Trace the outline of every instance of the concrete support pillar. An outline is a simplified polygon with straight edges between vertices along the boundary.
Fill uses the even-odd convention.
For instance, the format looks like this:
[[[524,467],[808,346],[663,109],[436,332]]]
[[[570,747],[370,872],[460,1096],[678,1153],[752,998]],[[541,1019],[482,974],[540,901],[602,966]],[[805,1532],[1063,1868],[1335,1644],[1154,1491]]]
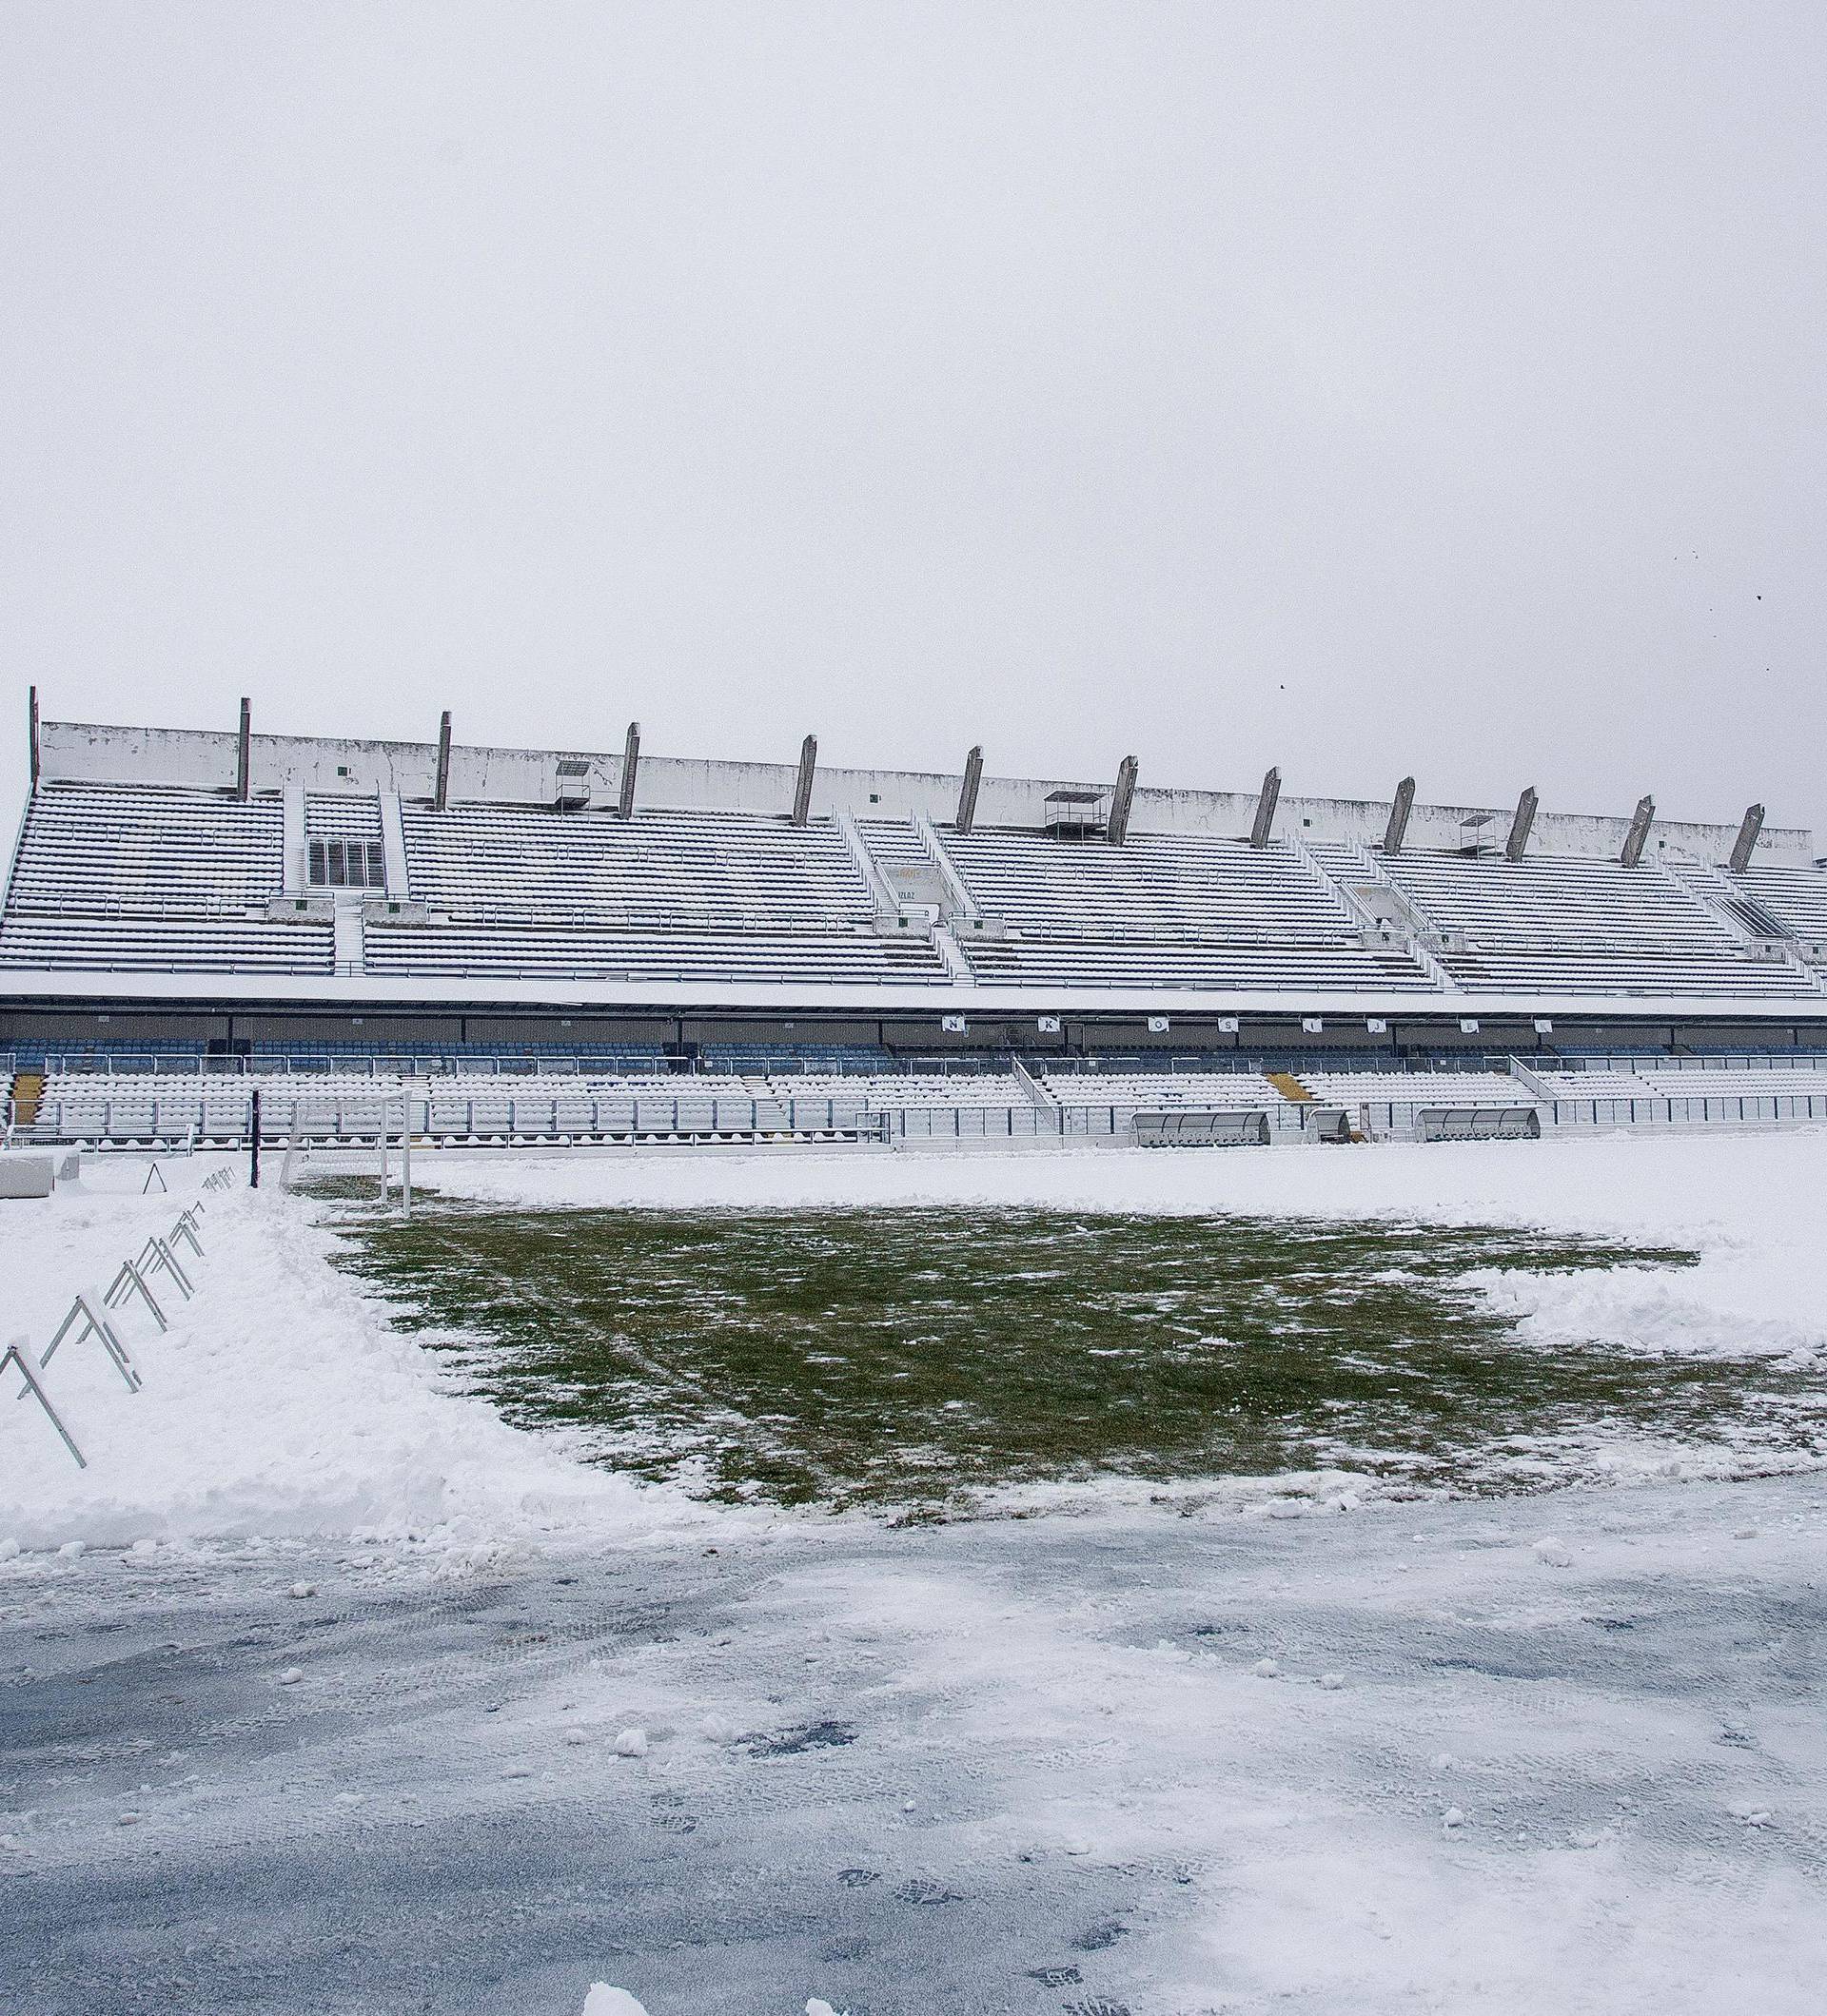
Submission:
[[[1269,844],[1281,784],[1279,769],[1272,767],[1265,775],[1249,842],[1251,848],[1260,851],[1266,849]]]
[[[34,795],[39,784],[41,770],[40,736],[40,714],[37,689],[35,684],[29,687],[29,759],[30,791]]]
[[[1732,874],[1742,874],[1749,865],[1765,818],[1765,808],[1760,804],[1754,804],[1746,810],[1739,831],[1733,847],[1728,865]]]
[[[817,736],[809,734],[804,739],[800,757],[791,823],[798,828],[809,824],[811,801],[817,752]]]
[[[640,743],[639,725],[638,721],[630,721],[625,739],[617,812],[619,819],[630,819],[634,809]]]
[[[1383,851],[1385,856],[1398,855],[1402,850],[1415,797],[1416,782],[1412,775],[1401,780],[1395,793],[1383,844]]]
[[[1118,768],[1110,811],[1107,824],[1107,839],[1109,844],[1121,846],[1127,837],[1138,770],[1137,760],[1133,754],[1124,756]]]
[[[969,835],[973,825],[983,766],[983,753],[980,746],[972,746],[967,754],[953,831],[960,835]]]
[[[251,718],[250,698],[244,696],[240,699],[236,788],[235,794],[238,800],[246,801],[250,797],[251,776]]]
[[[1632,870],[1640,865],[1653,823],[1655,812],[1653,798],[1646,794],[1636,805],[1620,857],[1620,865]]]
[[[435,810],[442,812],[447,807],[450,756],[452,717],[448,710],[442,714],[438,744],[434,799]]]
[[[1519,799],[1505,849],[1506,859],[1519,863],[1524,856],[1539,806],[1538,794],[1533,786],[1524,789]]]

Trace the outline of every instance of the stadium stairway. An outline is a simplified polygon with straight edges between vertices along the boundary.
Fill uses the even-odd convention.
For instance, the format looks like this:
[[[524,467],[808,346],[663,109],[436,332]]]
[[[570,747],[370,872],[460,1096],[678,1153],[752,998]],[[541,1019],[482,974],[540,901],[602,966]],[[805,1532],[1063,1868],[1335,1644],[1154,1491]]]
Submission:
[[[20,1071],[12,1079],[10,1088],[10,1108],[13,1124],[18,1126],[29,1126],[36,1122],[45,1081],[43,1072]]]

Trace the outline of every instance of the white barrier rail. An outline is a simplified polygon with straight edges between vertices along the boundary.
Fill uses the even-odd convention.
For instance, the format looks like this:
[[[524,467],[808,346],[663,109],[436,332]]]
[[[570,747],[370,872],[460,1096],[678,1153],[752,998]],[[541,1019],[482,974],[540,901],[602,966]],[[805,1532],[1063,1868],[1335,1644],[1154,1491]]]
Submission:
[[[15,1338],[0,1355],[0,1374],[10,1365],[17,1366],[26,1383],[16,1398],[34,1397],[79,1467],[87,1469],[88,1461],[54,1406],[41,1376],[65,1341],[79,1345],[93,1336],[131,1394],[144,1390],[144,1375],[105,1312],[99,1314],[87,1296],[79,1293],[34,1366],[28,1338]],[[170,1250],[173,1244],[186,1240],[198,1257],[205,1252],[195,1225],[204,1208],[200,1201],[180,1213],[167,1238],[149,1238],[137,1260],[124,1262],[101,1302],[103,1311],[124,1305],[129,1294],[138,1293],[163,1334],[169,1328],[165,1314],[150,1290],[145,1275],[163,1266],[188,1301],[196,1290]],[[216,1171],[206,1182],[205,1188],[222,1187],[229,1181],[226,1171]]]

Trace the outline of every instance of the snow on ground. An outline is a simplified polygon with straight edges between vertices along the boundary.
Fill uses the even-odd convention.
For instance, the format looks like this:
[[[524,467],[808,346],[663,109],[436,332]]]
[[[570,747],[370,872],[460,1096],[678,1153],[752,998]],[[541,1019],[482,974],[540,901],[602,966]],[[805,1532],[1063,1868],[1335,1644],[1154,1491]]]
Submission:
[[[593,1984],[614,1985],[652,2016],[795,2016],[814,2000],[858,2016],[1458,2016],[1812,2015],[1827,1954],[1827,1763],[1817,1737],[1827,1508],[1818,1479],[1784,1478],[1372,1508],[1352,1518],[1219,1523],[1123,1515],[909,1530],[780,1524],[741,1546],[551,1550],[456,1584],[343,1545],[22,1557],[0,1567],[0,1693],[9,1736],[0,1794],[0,2006],[52,2016],[243,2011],[283,2016],[577,2016]]]
[[[116,1320],[146,1372],[145,1391],[129,1398],[93,1344],[63,1347],[47,1382],[90,1464],[79,1474],[32,1403],[6,1403],[0,1418],[0,1536],[28,1547],[189,1536],[381,1531],[466,1548],[580,1529],[622,1537],[685,1521],[734,1519],[570,1460],[561,1441],[506,1427],[484,1402],[445,1390],[433,1356],[388,1326],[383,1309],[324,1262],[328,1242],[306,1204],[269,1187],[206,1192],[195,1302],[164,1296],[172,1329],[162,1337],[137,1307]],[[424,1157],[421,1177],[449,1194],[521,1206],[976,1204],[1154,1212],[1399,1215],[1463,1223],[1516,1223],[1692,1244],[1704,1254],[1698,1269],[1493,1279],[1490,1291],[1520,1312],[1533,1342],[1597,1333],[1660,1352],[1771,1353],[1806,1369],[1827,1355],[1827,1248],[1817,1237],[1817,1200],[1827,1192],[1827,1132],[1367,1147],[1364,1148],[985,1154],[630,1153]],[[49,1199],[1,1204],[14,1264],[5,1330],[44,1345],[76,1291],[98,1297],[117,1266],[196,1196],[209,1160],[167,1165],[173,1194],[139,1197],[142,1164],[90,1162],[84,1181]],[[1618,1458],[1623,1472],[1719,1474],[1728,1457],[1636,1449]]]
[[[177,1247],[197,1292],[189,1302],[160,1273],[152,1291],[171,1327],[164,1335],[136,1299],[109,1316],[145,1377],[143,1391],[130,1396],[95,1341],[63,1343],[42,1379],[88,1465],[79,1471],[32,1400],[14,1400],[11,1372],[0,1408],[0,1537],[27,1548],[206,1536],[378,1531],[459,1552],[582,1522],[628,1536],[701,1514],[684,1500],[570,1461],[559,1445],[508,1428],[485,1402],[440,1389],[432,1359],[331,1267],[305,1205],[273,1187],[201,1190],[213,1158],[167,1165],[170,1194],[139,1195],[144,1164],[89,1162],[85,1178],[43,1201],[9,1201],[3,1207],[11,1279],[1,1339],[27,1338],[40,1354],[78,1292],[96,1308],[120,1264],[200,1199],[202,1257]]]
[[[324,1261],[308,1204],[266,1191],[207,1194],[198,1294],[163,1339],[128,1319],[147,1386],[129,1398],[93,1350],[50,1369],[92,1468],[79,1476],[29,1402],[0,1401],[0,2005],[49,2016],[245,2010],[262,2016],[576,2016],[587,2000],[658,2016],[791,2016],[821,2003],[855,2016],[1458,2016],[1812,2013],[1827,1961],[1827,1771],[1818,1738],[1827,1491],[1815,1476],[1360,1507],[1345,1517],[1289,1498],[1286,1517],[1189,1516],[1183,1496],[1079,1495],[1077,1515],[918,1527],[709,1510],[590,1471],[441,1385],[432,1360]],[[1376,1213],[1543,1224],[1699,1245],[1700,1267],[1515,1286],[1542,1341],[1602,1314],[1657,1350],[1770,1350],[1809,1363],[1827,1334],[1827,1263],[1817,1243],[1827,1135],[1151,1155],[427,1158],[426,1178],[450,1191],[519,1204],[1016,1203],[1129,1210]],[[138,1165],[110,1164],[46,1204],[8,1204],[9,1327],[36,1338],[196,1192],[204,1163],[173,1172],[174,1198],[137,1199]]]

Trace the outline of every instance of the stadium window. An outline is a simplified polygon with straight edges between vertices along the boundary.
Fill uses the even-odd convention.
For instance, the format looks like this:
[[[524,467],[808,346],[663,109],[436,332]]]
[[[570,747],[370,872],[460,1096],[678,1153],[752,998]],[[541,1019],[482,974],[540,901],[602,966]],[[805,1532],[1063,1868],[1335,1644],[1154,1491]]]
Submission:
[[[308,879],[316,887],[362,889],[385,889],[384,851],[382,842],[334,838],[308,842]]]

